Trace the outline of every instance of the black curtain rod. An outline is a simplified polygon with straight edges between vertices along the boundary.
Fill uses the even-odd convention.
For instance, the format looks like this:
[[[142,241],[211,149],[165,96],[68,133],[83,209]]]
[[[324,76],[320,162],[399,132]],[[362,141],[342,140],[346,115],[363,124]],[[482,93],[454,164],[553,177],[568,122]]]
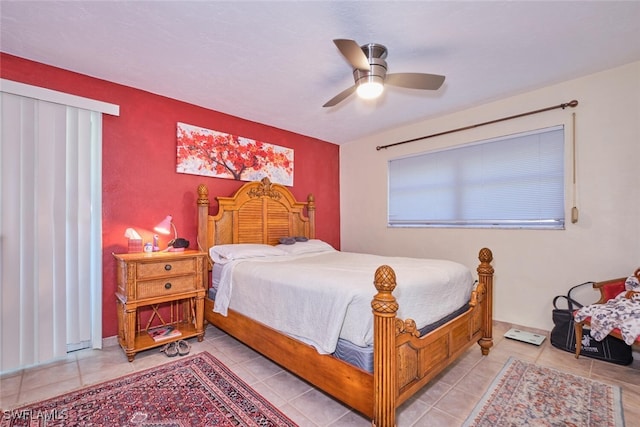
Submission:
[[[575,107],[579,104],[577,100],[573,100],[569,102],[533,111],[531,111],[515,115],[468,126],[433,134],[412,139],[376,147],[376,150],[386,149],[392,147],[420,140],[443,135],[456,132],[470,129],[486,125],[508,120],[525,116],[539,113],[560,108],[564,109],[568,107]]]

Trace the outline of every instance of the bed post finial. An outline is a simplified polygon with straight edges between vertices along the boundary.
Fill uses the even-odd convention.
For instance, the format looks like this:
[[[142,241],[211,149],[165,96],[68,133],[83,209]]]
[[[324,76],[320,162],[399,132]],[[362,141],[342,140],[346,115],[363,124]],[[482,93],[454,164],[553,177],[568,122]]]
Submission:
[[[206,185],[201,183],[198,187],[197,191],[198,193],[198,197],[197,202],[198,206],[209,205],[208,189]]]
[[[480,262],[477,270],[480,286],[484,288],[485,296],[482,298],[483,310],[482,314],[483,336],[478,342],[481,348],[482,355],[488,355],[490,349],[493,345],[492,333],[493,297],[493,279],[494,269],[490,262],[493,260],[493,255],[490,249],[486,248],[482,248],[479,252],[478,258]]]
[[[371,303],[374,317],[374,389],[378,391],[375,393],[373,413],[373,425],[380,426],[395,426],[397,373],[397,360],[395,355],[396,315],[399,306],[392,292],[396,286],[396,276],[394,270],[389,265],[381,265],[375,272],[374,284],[378,292]]]
[[[200,184],[197,189],[198,196],[197,203],[197,222],[198,226],[197,233],[197,240],[198,250],[203,251],[207,251],[209,246],[208,233],[207,234],[209,209],[209,194],[207,186],[204,184]]]
[[[307,198],[307,214],[309,218],[309,238],[315,239],[315,210],[316,210],[315,203],[315,199],[314,195],[310,193]]]

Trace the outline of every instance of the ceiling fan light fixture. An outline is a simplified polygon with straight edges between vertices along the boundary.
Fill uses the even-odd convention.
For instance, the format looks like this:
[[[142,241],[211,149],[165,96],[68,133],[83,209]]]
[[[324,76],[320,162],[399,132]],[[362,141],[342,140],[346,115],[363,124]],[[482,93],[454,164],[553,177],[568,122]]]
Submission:
[[[379,76],[370,76],[366,79],[359,80],[357,89],[356,91],[359,97],[363,99],[373,99],[377,98],[383,93],[384,87],[382,80]]]
[[[360,99],[374,99],[383,94],[385,83],[393,87],[426,90],[438,90],[442,85],[445,79],[443,75],[420,73],[392,73],[387,76],[387,49],[383,44],[371,43],[360,46],[356,41],[347,39],[333,39],[334,43],[342,55],[352,67],[355,84],[339,93],[323,105],[323,107],[333,107],[347,98],[355,91]]]

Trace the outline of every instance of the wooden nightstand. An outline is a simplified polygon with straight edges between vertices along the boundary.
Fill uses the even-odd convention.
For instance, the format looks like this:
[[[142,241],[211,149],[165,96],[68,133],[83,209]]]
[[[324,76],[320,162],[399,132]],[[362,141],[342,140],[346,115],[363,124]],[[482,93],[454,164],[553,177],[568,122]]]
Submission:
[[[113,254],[117,262],[117,290],[116,295],[118,319],[118,339],[130,362],[134,359],[136,353],[148,349],[164,345],[169,342],[196,336],[200,342],[204,337],[204,299],[207,286],[206,253],[192,250],[181,252],[161,252],[151,253]],[[155,342],[146,331],[153,321],[157,323],[174,325],[181,332],[180,336]],[[142,323],[138,311],[141,307],[149,307],[151,311],[147,320]]]

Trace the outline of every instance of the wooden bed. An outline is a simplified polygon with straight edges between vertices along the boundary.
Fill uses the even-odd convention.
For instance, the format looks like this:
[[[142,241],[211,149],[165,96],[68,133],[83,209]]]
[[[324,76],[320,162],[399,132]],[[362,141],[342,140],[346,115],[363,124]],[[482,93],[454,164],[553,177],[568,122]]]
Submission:
[[[213,312],[214,300],[205,298],[205,320],[372,420],[372,424],[379,427],[393,427],[396,423],[396,409],[476,342],[480,345],[482,354],[487,355],[492,345],[492,293],[493,279],[492,252],[485,247],[479,251],[478,284],[472,294],[468,311],[421,337],[412,319],[397,319],[398,304],[392,292],[397,285],[393,268],[385,265],[370,274],[378,292],[371,302],[374,319],[374,368],[372,374],[330,355],[321,355],[312,347],[287,336],[230,309],[226,317]],[[277,244],[279,238],[287,236],[304,236],[315,239],[315,200],[310,194],[306,202],[298,202],[286,187],[272,183],[266,178],[261,181],[244,184],[232,197],[216,197],[220,208],[215,216],[209,215],[209,195],[206,185],[198,186],[198,244],[201,251],[207,252],[212,245],[238,243],[256,243]]]

